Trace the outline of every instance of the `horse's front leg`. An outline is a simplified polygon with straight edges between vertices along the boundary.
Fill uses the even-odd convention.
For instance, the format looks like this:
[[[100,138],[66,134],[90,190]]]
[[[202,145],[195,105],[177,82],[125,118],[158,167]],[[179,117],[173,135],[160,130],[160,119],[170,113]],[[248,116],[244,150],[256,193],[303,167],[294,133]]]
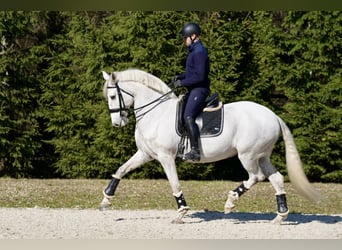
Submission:
[[[188,207],[183,194],[181,190],[179,193],[173,193],[173,194],[176,199],[177,204],[178,208],[178,213],[177,217],[173,220],[172,221],[173,224],[182,224],[184,223],[183,218],[187,213],[189,209],[189,207]]]
[[[103,199],[100,205],[100,210],[106,210],[110,208],[112,198],[114,197],[116,189],[122,177],[124,177],[127,173],[152,160],[149,156],[139,149],[132,157],[117,170],[115,174],[112,175],[112,178],[108,185],[103,191],[104,198]]]
[[[178,214],[176,218],[171,222],[175,224],[180,224],[184,223],[183,221],[183,217],[185,216],[189,209],[183,194],[181,188],[179,181],[174,158],[169,155],[162,155],[164,156],[159,156],[158,159],[162,165],[165,173],[171,186],[171,187],[173,194],[174,198],[175,197],[178,209]]]

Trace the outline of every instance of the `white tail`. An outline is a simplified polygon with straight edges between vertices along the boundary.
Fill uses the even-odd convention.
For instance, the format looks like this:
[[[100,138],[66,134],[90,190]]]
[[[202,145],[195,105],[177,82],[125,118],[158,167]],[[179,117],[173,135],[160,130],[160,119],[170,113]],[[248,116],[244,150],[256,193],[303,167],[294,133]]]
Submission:
[[[289,129],[282,119],[278,117],[279,123],[281,127],[282,132],[286,150],[286,164],[289,178],[295,189],[298,193],[309,200],[313,202],[318,202],[323,196],[311,185],[306,176],[303,169],[301,160],[298,152],[292,135]]]

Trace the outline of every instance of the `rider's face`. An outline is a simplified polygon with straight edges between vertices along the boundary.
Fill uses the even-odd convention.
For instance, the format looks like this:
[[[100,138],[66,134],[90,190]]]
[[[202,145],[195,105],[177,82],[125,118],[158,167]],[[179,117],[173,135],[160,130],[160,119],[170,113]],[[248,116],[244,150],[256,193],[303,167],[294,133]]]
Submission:
[[[190,39],[193,39],[193,41],[196,37],[196,35],[194,34],[190,37],[191,36],[184,38],[184,42],[187,47],[191,45],[192,44],[192,40]]]

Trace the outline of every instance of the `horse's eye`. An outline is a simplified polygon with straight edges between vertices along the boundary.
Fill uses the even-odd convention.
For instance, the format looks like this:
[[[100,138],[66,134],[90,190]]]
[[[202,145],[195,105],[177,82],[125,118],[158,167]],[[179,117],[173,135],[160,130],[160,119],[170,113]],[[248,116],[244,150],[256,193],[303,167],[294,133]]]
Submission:
[[[110,96],[111,101],[112,100],[115,100],[116,97],[117,96],[114,95]]]

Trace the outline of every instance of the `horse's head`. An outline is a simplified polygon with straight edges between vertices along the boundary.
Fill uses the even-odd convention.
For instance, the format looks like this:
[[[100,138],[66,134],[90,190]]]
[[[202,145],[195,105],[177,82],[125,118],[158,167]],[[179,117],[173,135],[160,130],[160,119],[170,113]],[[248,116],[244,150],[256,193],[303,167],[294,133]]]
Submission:
[[[114,72],[110,74],[110,75],[103,71],[103,78],[105,79],[105,83],[103,89],[103,93],[108,103],[109,110],[111,118],[112,125],[116,127],[123,127],[128,123],[127,112],[129,108],[133,104],[134,98],[133,100],[133,95],[123,89],[120,88],[119,84],[119,80]]]

